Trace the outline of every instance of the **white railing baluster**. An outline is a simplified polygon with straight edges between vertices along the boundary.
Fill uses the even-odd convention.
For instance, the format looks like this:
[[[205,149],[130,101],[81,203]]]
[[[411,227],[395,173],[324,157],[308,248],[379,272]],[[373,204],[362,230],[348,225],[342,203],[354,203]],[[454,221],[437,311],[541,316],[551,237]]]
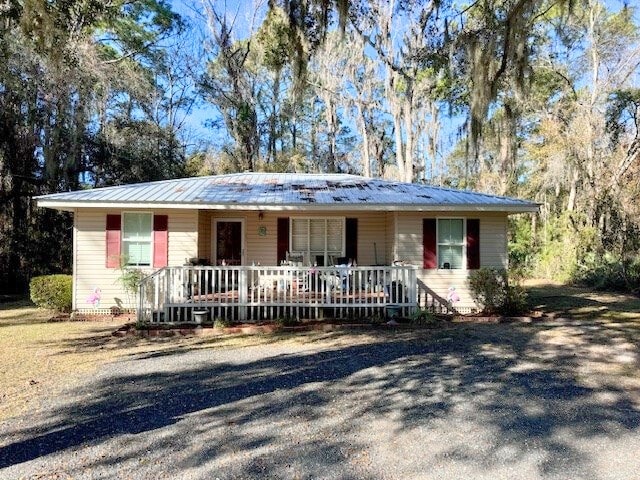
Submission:
[[[405,313],[413,311],[419,300],[429,304],[430,295],[418,296],[417,285],[417,267],[411,266],[370,267],[234,266],[186,266],[182,267],[169,267],[156,271],[141,281],[138,319],[158,323],[168,323],[178,321],[190,321],[194,309],[210,309],[213,319],[217,316],[243,320],[250,319],[255,320],[287,316],[299,318],[307,316],[319,318],[325,309],[332,309],[335,316],[351,316],[360,317],[378,313],[387,304],[397,304]]]

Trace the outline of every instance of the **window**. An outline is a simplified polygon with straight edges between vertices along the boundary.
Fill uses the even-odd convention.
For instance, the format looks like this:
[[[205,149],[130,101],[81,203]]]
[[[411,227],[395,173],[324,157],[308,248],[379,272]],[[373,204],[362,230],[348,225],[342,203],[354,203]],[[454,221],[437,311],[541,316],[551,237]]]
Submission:
[[[437,229],[438,233],[437,237],[438,241],[438,268],[445,269],[459,269],[463,268],[464,262],[465,237],[464,234],[464,219],[438,219]]]
[[[344,255],[344,218],[291,218],[291,253],[294,255],[302,255],[304,263],[308,264],[317,261],[318,257],[322,257],[322,264],[328,265],[330,261],[335,261],[335,259]]]
[[[152,238],[153,234],[152,230],[153,216],[151,213],[123,213],[123,219],[122,242],[122,255],[126,260],[126,265],[145,266],[150,266],[152,257]]]

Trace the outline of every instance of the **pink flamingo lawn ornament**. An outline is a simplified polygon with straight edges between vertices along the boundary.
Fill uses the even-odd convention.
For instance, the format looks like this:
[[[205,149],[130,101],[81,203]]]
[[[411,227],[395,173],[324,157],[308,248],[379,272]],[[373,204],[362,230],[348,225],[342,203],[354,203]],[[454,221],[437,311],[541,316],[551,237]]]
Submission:
[[[101,290],[99,287],[95,287],[91,295],[90,295],[86,298],[86,302],[92,305],[93,305],[94,308],[98,308],[100,304],[101,296]]]
[[[447,300],[452,305],[460,301],[460,297],[458,293],[456,291],[455,287],[451,286],[450,288],[449,286]]]

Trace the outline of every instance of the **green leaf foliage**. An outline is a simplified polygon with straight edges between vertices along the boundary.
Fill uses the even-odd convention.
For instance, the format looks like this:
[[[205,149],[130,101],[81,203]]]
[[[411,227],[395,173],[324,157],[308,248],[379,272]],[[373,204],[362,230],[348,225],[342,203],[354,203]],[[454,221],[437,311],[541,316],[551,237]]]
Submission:
[[[0,291],[26,290],[29,278],[45,273],[71,271],[72,218],[69,214],[33,208],[32,196],[82,188],[182,176],[185,151],[174,112],[189,104],[184,94],[179,100],[166,101],[168,76],[172,75],[174,92],[176,81],[168,51],[167,39],[182,30],[184,23],[165,0],[26,0],[0,3],[0,121],[0,220]]]
[[[283,9],[277,6],[275,6],[269,10],[265,19],[257,33],[256,39],[263,54],[263,64],[268,68],[274,70],[281,70],[286,64],[290,62],[294,52],[292,40],[294,33],[289,24],[289,21]]]
[[[72,276],[68,275],[47,275],[32,278],[30,284],[30,300],[39,307],[50,309],[60,312],[70,312],[72,305]]]
[[[468,281],[471,295],[475,302],[483,307],[483,312],[489,314],[496,314],[511,315],[523,313],[527,308],[527,299],[525,291],[518,285],[511,285],[506,270],[489,268],[481,268],[470,273]]]

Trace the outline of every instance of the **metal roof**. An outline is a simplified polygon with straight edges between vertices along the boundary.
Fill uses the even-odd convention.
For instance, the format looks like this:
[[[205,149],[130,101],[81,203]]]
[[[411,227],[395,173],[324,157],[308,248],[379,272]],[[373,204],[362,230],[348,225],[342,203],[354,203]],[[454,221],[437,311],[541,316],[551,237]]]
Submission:
[[[528,201],[476,192],[342,174],[252,173],[237,173],[225,175],[187,178],[100,188],[53,194],[36,197],[39,206],[63,209],[71,209],[81,207],[134,207],[220,209],[245,209],[268,210],[291,209],[388,210],[482,210],[516,212],[537,211],[538,205]]]

